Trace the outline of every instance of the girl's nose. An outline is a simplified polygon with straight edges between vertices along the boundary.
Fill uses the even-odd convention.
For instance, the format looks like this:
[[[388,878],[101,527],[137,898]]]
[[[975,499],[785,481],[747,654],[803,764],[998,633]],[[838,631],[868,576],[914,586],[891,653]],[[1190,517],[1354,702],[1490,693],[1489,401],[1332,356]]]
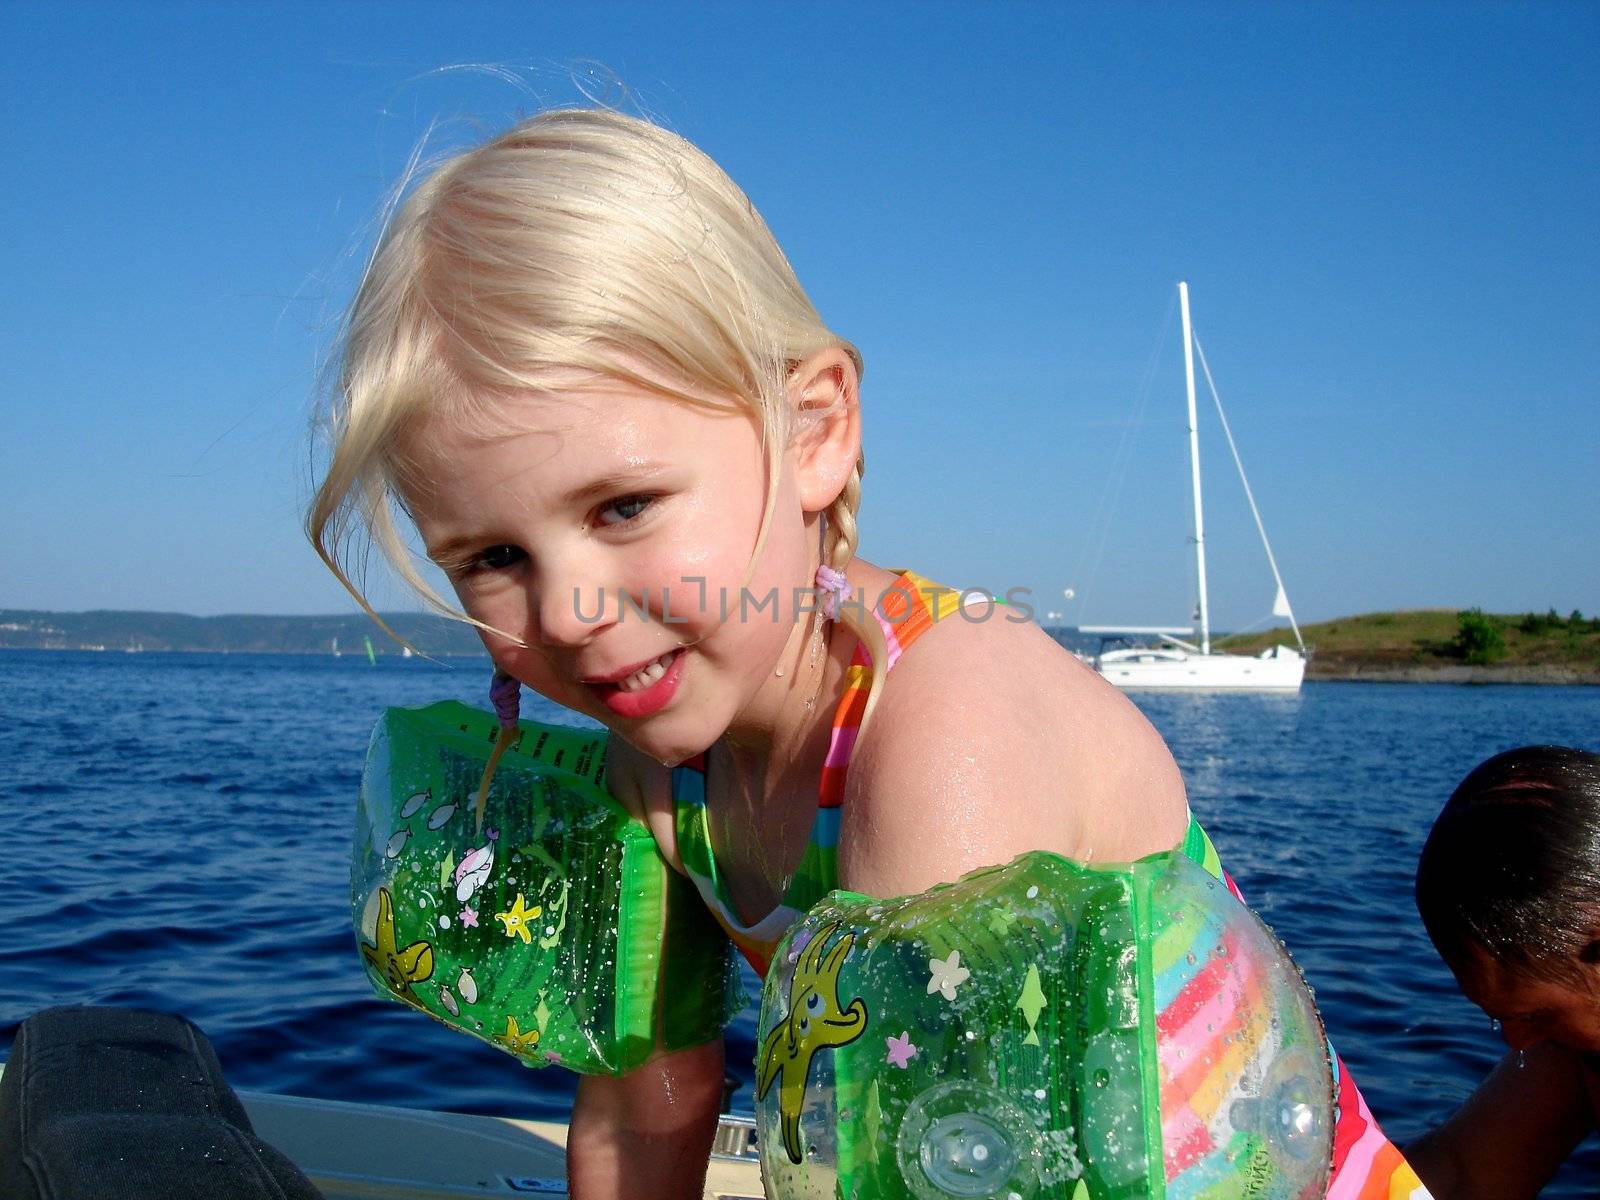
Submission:
[[[541,589],[537,602],[538,633],[540,642],[548,646],[580,646],[591,640],[602,630],[615,622],[617,605],[614,598],[603,585],[576,582],[569,576],[563,580],[549,580]]]

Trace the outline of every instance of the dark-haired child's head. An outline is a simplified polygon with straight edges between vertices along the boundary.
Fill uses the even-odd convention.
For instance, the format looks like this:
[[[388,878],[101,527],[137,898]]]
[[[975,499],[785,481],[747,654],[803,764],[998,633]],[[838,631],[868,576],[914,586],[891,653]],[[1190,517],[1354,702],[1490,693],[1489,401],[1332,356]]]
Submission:
[[[1503,1024],[1506,1041],[1517,1048],[1547,1039],[1587,1053],[1600,1052],[1600,755],[1566,747],[1536,746],[1507,751],[1480,764],[1458,786],[1435,823],[1422,852],[1417,871],[1416,902],[1427,931],[1468,997]]]

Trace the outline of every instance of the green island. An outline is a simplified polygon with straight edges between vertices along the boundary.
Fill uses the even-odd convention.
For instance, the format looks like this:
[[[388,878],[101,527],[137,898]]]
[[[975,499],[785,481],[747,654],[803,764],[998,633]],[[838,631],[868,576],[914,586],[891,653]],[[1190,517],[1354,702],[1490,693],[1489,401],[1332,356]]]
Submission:
[[[1415,682],[1600,684],[1600,617],[1586,617],[1575,611],[1565,617],[1557,613],[1493,614],[1478,610],[1424,609],[1349,616],[1302,627],[1302,635],[1313,652],[1307,671],[1307,679]],[[1250,655],[1277,643],[1294,644],[1286,628],[1218,638],[1212,648]]]

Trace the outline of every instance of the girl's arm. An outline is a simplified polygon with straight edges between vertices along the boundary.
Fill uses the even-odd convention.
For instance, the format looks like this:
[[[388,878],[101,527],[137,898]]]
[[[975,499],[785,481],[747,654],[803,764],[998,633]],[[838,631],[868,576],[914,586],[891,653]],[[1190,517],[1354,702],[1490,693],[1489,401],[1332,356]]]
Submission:
[[[1533,1200],[1585,1135],[1595,1127],[1583,1081],[1581,1064],[1573,1053],[1548,1042],[1530,1047],[1520,1067],[1515,1052],[1506,1056],[1446,1124],[1407,1145],[1404,1154],[1436,1200]]]
[[[722,1039],[700,1047],[665,1053],[624,1076],[585,1076],[580,1079],[569,1128],[567,1167],[572,1200],[608,1200],[646,1196],[674,1200],[701,1200],[723,1092],[725,1053]],[[613,734],[607,750],[607,785],[614,797],[650,828],[668,864],[681,871],[676,852],[669,771]]]
[[[580,1080],[568,1135],[568,1179],[572,1200],[629,1200],[645,1196],[667,1200],[701,1200],[712,1142],[718,1119],[724,1076],[724,1047],[721,1040],[700,1047],[666,1054],[623,1076],[585,1076]]]

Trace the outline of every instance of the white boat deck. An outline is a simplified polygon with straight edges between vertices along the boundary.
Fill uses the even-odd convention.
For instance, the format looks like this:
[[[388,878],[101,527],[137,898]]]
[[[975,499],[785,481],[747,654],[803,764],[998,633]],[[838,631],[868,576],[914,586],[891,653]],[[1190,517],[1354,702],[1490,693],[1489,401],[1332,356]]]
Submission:
[[[296,1162],[328,1200],[460,1200],[499,1197],[566,1197],[564,1123],[445,1113],[256,1093],[240,1094],[258,1135]],[[710,1166],[704,1200],[761,1200],[763,1194],[747,1121],[725,1119]]]

